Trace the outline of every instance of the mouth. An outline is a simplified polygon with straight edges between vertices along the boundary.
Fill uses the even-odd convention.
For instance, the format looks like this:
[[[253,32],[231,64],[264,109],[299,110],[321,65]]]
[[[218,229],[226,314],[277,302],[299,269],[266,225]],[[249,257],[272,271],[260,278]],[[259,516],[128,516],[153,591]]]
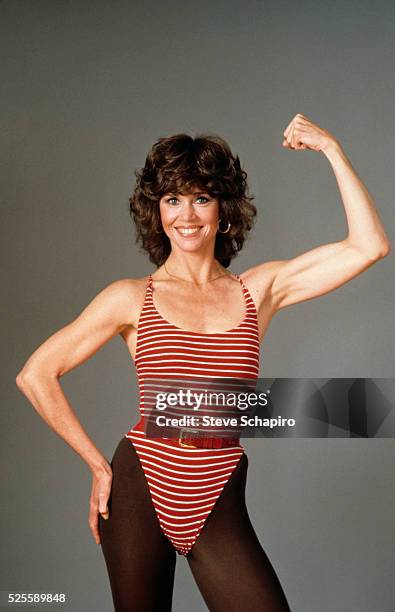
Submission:
[[[185,226],[177,226],[179,227],[175,227],[175,229],[178,233],[184,237],[194,236],[198,234],[202,228],[204,226],[189,226],[191,227]]]

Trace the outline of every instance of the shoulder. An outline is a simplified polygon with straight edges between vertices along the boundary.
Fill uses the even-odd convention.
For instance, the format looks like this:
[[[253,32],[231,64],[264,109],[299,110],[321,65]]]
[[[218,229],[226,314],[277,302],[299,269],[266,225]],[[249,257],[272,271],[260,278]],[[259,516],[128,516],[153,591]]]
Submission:
[[[272,261],[263,262],[247,269],[239,275],[249,290],[254,301],[258,308],[264,303],[271,304],[274,308],[275,296],[273,286],[275,280],[278,273],[284,265],[284,260],[270,260]]]
[[[125,300],[127,300],[131,297],[137,296],[145,286],[148,281],[148,276],[141,278],[122,278],[113,281],[104,286],[100,293],[109,300],[118,301],[121,303]]]
[[[126,325],[134,325],[136,320],[136,316],[141,309],[144,300],[146,288],[148,281],[148,275],[141,278],[123,278],[112,281],[103,287],[96,296],[96,300],[100,300],[103,307],[111,311],[118,321],[122,322]]]

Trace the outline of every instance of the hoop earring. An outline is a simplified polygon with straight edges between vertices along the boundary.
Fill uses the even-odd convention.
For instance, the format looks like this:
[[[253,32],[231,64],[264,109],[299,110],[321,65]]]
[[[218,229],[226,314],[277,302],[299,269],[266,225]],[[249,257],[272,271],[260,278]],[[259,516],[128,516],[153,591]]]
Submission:
[[[163,228],[160,228],[160,231],[155,230],[157,229],[154,230],[156,234],[161,234],[163,232]]]
[[[228,225],[226,230],[224,231],[220,230],[219,226],[221,221],[221,219],[219,219],[218,226],[218,232],[222,234],[228,233],[231,227],[231,224],[228,220]]]

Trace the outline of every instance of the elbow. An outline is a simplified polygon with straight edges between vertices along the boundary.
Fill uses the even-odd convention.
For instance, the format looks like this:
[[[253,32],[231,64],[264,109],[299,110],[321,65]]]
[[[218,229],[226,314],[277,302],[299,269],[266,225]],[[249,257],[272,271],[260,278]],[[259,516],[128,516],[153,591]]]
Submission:
[[[375,262],[389,255],[391,251],[391,245],[389,241],[386,241],[381,243],[373,249],[368,250],[362,249],[367,258],[372,261]]]
[[[382,254],[381,257],[385,257],[389,255],[391,252],[391,245],[389,241],[388,241],[383,248]]]
[[[382,243],[375,256],[375,259],[379,260],[389,255],[391,251],[391,245],[389,241],[385,241],[387,242]]]
[[[351,240],[350,238],[347,238],[346,243],[354,248],[359,251],[359,253],[369,260],[373,262],[381,259],[387,256],[391,253],[391,244],[387,237],[381,237],[375,240],[363,241],[365,242]]]
[[[391,244],[389,239],[386,233],[383,231],[381,238],[379,242],[378,255],[379,258],[383,258],[389,255],[391,251]]]
[[[29,368],[23,368],[17,375],[15,380],[18,388],[23,392],[31,388],[36,385],[39,379],[42,379],[42,375],[35,371]]]
[[[31,382],[32,378],[31,374],[22,369],[17,375],[15,380],[17,386],[19,390],[23,392]]]

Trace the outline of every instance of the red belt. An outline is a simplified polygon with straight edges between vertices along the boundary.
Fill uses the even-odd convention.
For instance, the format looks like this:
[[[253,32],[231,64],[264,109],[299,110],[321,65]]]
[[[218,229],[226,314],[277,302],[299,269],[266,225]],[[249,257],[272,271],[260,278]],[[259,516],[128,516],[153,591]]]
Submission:
[[[239,437],[227,437],[223,438],[217,437],[209,437],[205,435],[195,435],[200,432],[196,430],[185,428],[181,428],[179,431],[179,436],[177,440],[180,446],[195,448],[220,448],[232,446],[237,446],[241,443]]]

